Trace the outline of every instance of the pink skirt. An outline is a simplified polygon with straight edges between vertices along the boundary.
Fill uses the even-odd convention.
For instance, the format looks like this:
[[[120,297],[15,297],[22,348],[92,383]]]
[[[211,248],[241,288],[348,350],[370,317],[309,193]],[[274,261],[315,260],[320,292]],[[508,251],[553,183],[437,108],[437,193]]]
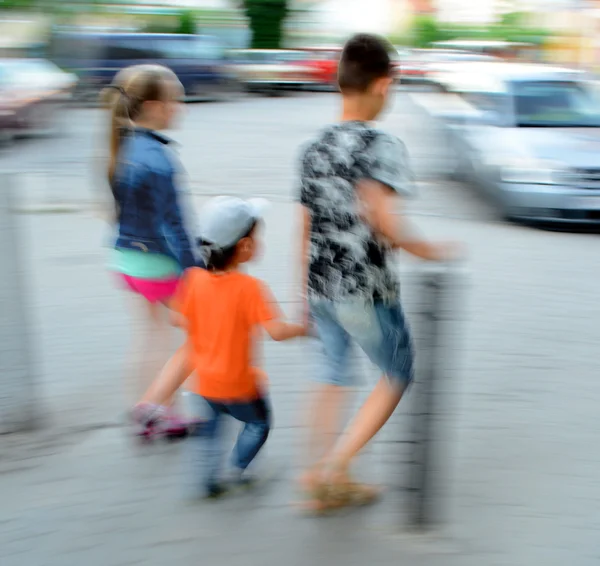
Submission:
[[[174,296],[180,279],[176,277],[160,280],[139,278],[121,274],[117,274],[128,289],[142,296],[151,303],[166,302]]]

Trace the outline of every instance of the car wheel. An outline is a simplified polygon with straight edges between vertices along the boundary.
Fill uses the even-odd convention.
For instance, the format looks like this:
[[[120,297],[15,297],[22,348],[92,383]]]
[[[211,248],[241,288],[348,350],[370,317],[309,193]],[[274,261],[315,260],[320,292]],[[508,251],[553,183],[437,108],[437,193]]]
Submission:
[[[93,88],[89,86],[83,85],[79,85],[74,89],[72,100],[74,104],[78,105],[82,105],[101,104],[100,95],[101,90],[98,88]]]
[[[195,102],[207,100],[210,96],[210,88],[208,85],[201,83],[194,83],[185,89],[185,93],[184,98],[185,102]]]
[[[9,128],[2,128],[0,131],[0,148],[5,149],[11,146],[14,141],[14,131]]]
[[[220,82],[218,100],[223,102],[237,99],[243,94],[245,90],[243,85],[237,80],[233,78],[227,78],[229,79],[224,79]]]
[[[57,117],[58,115],[56,105],[52,103],[40,105],[35,113],[31,126],[34,134],[39,137],[47,137],[54,136],[58,130],[58,124]]]
[[[449,136],[447,143],[448,153],[446,156],[446,162],[443,168],[444,176],[448,179],[455,182],[467,182],[467,174],[468,168],[465,162],[465,158],[456,151]]]

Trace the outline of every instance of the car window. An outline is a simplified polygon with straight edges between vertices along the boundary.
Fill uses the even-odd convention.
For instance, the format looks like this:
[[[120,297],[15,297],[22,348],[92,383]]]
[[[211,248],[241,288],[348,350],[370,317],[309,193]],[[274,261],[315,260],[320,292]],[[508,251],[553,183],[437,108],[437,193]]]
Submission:
[[[193,41],[193,50],[196,57],[205,60],[211,60],[213,61],[222,59],[226,57],[224,46],[217,40],[207,39],[204,38]]]
[[[110,60],[155,60],[161,58],[160,53],[154,47],[151,41],[141,37],[137,38],[133,37],[113,37],[109,42],[106,51],[106,58]]]
[[[514,84],[515,108],[519,127],[600,127],[600,98],[596,92],[575,81],[526,81]]]
[[[250,51],[248,54],[248,61],[253,64],[267,63],[272,59],[272,55],[268,52],[256,51]]]
[[[464,93],[463,98],[482,112],[491,113],[497,113],[500,109],[500,98],[498,94],[483,92],[471,92],[467,93]]]
[[[274,62],[286,62],[291,61],[295,58],[292,52],[283,51],[277,52],[278,51],[270,53],[269,59]]]
[[[57,61],[88,60],[101,57],[102,47],[106,40],[102,37],[88,36],[81,36],[66,34],[58,34],[51,38],[48,51],[51,59]]]
[[[161,58],[172,59],[181,59],[190,58],[195,55],[195,46],[193,42],[177,38],[168,38],[166,39],[155,39],[154,44],[156,51],[160,54]]]

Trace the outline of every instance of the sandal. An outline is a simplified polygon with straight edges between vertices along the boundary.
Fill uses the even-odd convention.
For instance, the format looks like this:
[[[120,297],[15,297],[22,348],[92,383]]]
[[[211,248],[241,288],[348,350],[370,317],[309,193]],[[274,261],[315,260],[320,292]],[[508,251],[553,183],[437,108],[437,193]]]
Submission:
[[[348,480],[342,481],[334,481],[328,485],[328,498],[330,506],[338,508],[356,506],[364,506],[372,504],[379,499],[381,492],[377,487]]]

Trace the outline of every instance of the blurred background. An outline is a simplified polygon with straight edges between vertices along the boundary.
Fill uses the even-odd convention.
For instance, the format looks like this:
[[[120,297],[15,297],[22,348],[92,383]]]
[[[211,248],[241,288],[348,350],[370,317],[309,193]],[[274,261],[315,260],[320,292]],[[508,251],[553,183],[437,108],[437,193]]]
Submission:
[[[600,438],[598,360],[600,333],[598,226],[600,219],[600,2],[589,0],[211,0],[138,1],[0,0],[0,280],[0,563],[4,566],[157,564],[177,560],[182,566],[204,560],[228,566],[393,563],[453,566],[593,565],[600,561],[600,487],[596,446]],[[179,128],[171,133],[186,171],[180,179],[195,209],[215,194],[268,197],[273,203],[266,220],[264,256],[251,272],[265,279],[291,317],[297,307],[295,205],[299,148],[322,127],[338,118],[337,65],[344,39],[358,31],[381,33],[393,46],[395,93],[381,126],[405,141],[417,179],[417,198],[406,203],[408,216],[431,238],[466,242],[470,281],[455,309],[451,352],[441,358],[444,392],[436,406],[440,437],[433,438],[444,493],[439,513],[445,536],[423,539],[412,537],[404,497],[412,492],[414,427],[411,396],[360,462],[359,477],[390,485],[390,495],[374,508],[324,521],[304,521],[290,506],[302,458],[304,414],[317,348],[313,342],[265,346],[265,363],[272,387],[276,426],[265,457],[275,477],[264,493],[211,507],[179,505],[179,446],[134,447],[128,438],[122,384],[130,338],[136,333],[127,301],[107,267],[114,229],[100,212],[111,202],[104,169],[109,122],[97,96],[122,67],[149,61],[171,66],[184,86],[186,103]],[[421,298],[415,262],[399,258],[407,313],[418,328]],[[358,399],[371,389],[373,369],[357,354]]]
[[[99,91],[124,66],[150,60],[168,64],[178,73],[185,87],[187,100],[221,99],[241,92],[256,91],[271,93],[281,90],[335,89],[335,75],[340,46],[349,33],[358,29],[384,34],[396,48],[397,74],[401,82],[427,81],[431,65],[441,62],[474,60],[478,58],[560,64],[594,73],[599,65],[598,8],[592,0],[482,0],[473,6],[460,0],[374,0],[367,5],[362,0],[289,0],[285,1],[185,0],[145,2],[45,0],[3,0],[0,4],[1,15],[2,95],[2,128],[4,141],[26,129],[48,130],[52,112],[49,101],[68,97],[73,103],[95,102]]]

